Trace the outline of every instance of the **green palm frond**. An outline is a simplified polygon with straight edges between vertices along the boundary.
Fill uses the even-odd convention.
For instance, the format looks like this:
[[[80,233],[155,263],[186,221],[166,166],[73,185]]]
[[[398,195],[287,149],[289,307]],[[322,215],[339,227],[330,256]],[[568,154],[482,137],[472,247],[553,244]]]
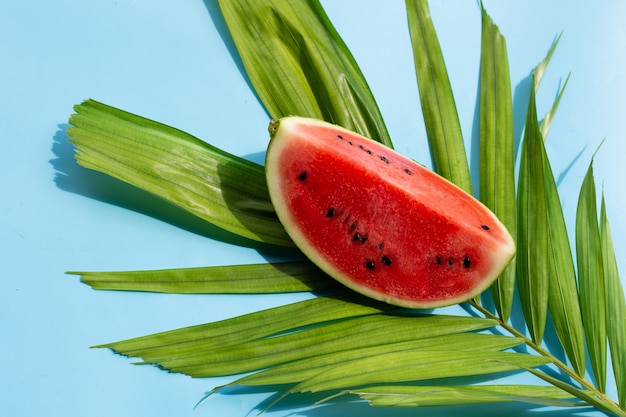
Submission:
[[[231,385],[282,387],[277,401],[289,393],[325,391],[328,401],[345,394],[356,395],[376,406],[421,407],[513,401],[555,406],[591,406],[622,417],[626,416],[626,305],[617,267],[604,200],[597,214],[595,184],[591,165],[582,184],[578,207],[574,257],[553,172],[543,144],[568,80],[540,125],[534,96],[561,35],[535,70],[526,119],[516,196],[511,86],[505,38],[481,4],[482,24],[480,90],[480,197],[518,238],[518,258],[491,289],[494,311],[473,300],[467,304],[470,316],[453,316],[402,309],[361,297],[342,287],[300,256],[289,262],[125,272],[73,272],[94,289],[196,294],[252,294],[317,291],[312,299],[228,319],[96,346],[134,357],[142,362],[195,377],[234,375]],[[76,107],[68,132],[77,149],[77,162],[152,193],[245,241],[291,247],[291,241],[278,221],[268,197],[263,167],[218,149],[183,132],[89,99]],[[218,0],[222,12],[253,88],[271,117],[293,114],[326,119],[392,146],[374,97],[355,61],[317,0]],[[406,0],[406,6],[422,109],[435,169],[469,191],[471,186],[464,141],[441,49],[426,0]],[[541,344],[546,326],[552,326],[569,361],[565,363]],[[513,372],[528,372],[538,378],[535,385],[496,384],[496,377]],[[526,325],[515,327],[511,318],[517,283]],[[618,394],[617,401],[605,395],[609,353]],[[593,379],[588,374],[585,361],[588,351]],[[258,142],[264,147],[268,139],[261,131]]]
[[[293,115],[317,118],[342,126],[383,143],[391,147],[391,141],[373,96],[355,60],[335,29],[317,0],[291,2],[284,0],[219,0],[219,5],[254,89],[271,117],[276,118]]]

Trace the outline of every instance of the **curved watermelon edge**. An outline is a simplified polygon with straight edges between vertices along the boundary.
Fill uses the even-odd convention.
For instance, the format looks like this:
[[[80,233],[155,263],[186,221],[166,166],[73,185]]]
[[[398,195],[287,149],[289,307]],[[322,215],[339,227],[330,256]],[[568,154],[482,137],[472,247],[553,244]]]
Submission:
[[[370,298],[401,307],[420,309],[429,309],[449,306],[461,303],[476,297],[489,288],[514,257],[516,250],[515,242],[506,228],[493,212],[472,195],[467,194],[478,203],[487,209],[494,221],[506,234],[509,245],[502,246],[503,250],[509,247],[509,251],[502,251],[494,261],[500,260],[498,267],[493,269],[494,273],[484,278],[481,283],[467,292],[456,297],[430,302],[411,302],[401,298],[392,297],[378,291],[372,290],[349,279],[339,270],[319,256],[299,228],[290,226],[297,223],[283,204],[279,196],[275,194],[274,187],[269,186],[270,179],[280,177],[271,168],[277,165],[272,163],[271,159],[276,150],[277,139],[283,130],[279,129],[286,123],[294,123],[303,125],[331,127],[339,133],[344,132],[351,135],[356,135],[367,140],[371,140],[346,128],[316,119],[297,116],[286,116],[279,119],[272,119],[269,124],[270,141],[267,150],[265,163],[270,198],[279,218],[290,236],[296,245],[303,253],[311,261],[332,278],[351,289]],[[450,182],[456,188],[461,188]]]

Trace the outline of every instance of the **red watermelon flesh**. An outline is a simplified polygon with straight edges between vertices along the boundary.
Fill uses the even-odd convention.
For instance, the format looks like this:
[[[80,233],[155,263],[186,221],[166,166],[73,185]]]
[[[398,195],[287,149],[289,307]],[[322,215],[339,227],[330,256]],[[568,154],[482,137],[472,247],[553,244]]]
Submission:
[[[266,154],[266,175],[271,199],[280,220],[295,243],[312,262],[338,281],[364,295],[396,305],[417,308],[431,308],[454,304],[470,299],[486,289],[498,276],[514,255],[515,245],[509,233],[493,213],[473,197],[445,179],[415,162],[376,142],[337,126],[317,120],[298,117],[287,117],[270,123],[271,140]]]

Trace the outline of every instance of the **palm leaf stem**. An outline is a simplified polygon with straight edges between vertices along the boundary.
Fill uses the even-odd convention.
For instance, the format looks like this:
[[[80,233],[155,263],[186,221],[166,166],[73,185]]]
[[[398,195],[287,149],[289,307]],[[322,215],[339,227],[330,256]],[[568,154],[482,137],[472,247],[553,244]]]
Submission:
[[[611,412],[620,417],[626,417],[626,410],[624,410],[606,394],[602,392],[588,380],[576,372],[566,364],[517,329],[506,322],[502,321],[499,317],[483,307],[479,304],[473,301],[469,301],[469,304],[487,318],[497,321],[500,327],[515,337],[521,338],[526,346],[530,348],[540,355],[549,359],[553,365],[590,393],[598,402],[598,404],[590,404],[606,410],[611,410]],[[579,397],[580,399],[588,402],[586,398]],[[562,383],[569,385],[574,388],[573,384]],[[536,374],[538,371],[532,372]]]

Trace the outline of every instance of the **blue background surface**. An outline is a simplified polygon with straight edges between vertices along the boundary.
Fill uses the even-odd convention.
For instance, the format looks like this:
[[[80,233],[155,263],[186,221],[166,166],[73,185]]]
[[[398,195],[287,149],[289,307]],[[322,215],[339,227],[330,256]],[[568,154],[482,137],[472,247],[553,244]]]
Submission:
[[[231,245],[192,232],[173,221],[160,221],[159,211],[128,188],[75,166],[64,129],[74,104],[92,98],[177,127],[233,153],[261,161],[266,143],[268,118],[240,72],[214,1],[113,0],[101,1],[67,0],[2,0],[0,6],[0,273],[0,416],[253,416],[268,394],[251,390],[233,390],[216,395],[192,410],[204,393],[233,378],[193,379],[147,367],[130,366],[130,360],[88,346],[215,320],[311,297],[307,294],[264,296],[188,296],[94,291],[63,272],[70,270],[131,270],[198,266],[266,261],[257,251]],[[567,73],[573,72],[547,143],[567,218],[572,230],[578,191],[589,160],[602,139],[607,139],[594,160],[598,189],[605,191],[622,280],[626,275],[626,197],[625,184],[626,126],[626,3],[622,1],[529,1],[505,2],[485,1],[485,6],[507,39],[517,119],[526,112],[529,72],[542,59],[560,30],[565,32],[538,95],[539,113],[547,111]],[[357,59],[377,98],[397,150],[430,165],[419,103],[403,1],[343,0],[323,2],[329,15]],[[431,1],[431,10],[444,52],[468,149],[474,138],[480,38],[480,11],[475,0]],[[307,397],[297,396],[266,412],[267,416],[376,416],[529,415],[570,416],[574,411],[511,405],[415,410],[387,410],[341,401],[328,406],[306,409]],[[507,379],[513,383],[536,382],[524,374]],[[582,410],[577,415],[602,415],[596,411]]]

